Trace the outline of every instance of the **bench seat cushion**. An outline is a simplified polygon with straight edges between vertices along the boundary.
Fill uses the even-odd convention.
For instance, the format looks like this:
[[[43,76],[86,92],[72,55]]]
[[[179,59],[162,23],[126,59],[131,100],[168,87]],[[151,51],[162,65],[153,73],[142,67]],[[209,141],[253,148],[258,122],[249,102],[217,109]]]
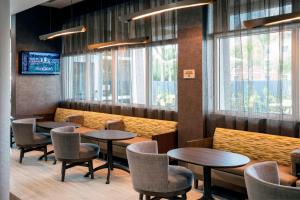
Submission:
[[[220,168],[217,170],[226,172],[241,176],[244,176],[244,170],[248,167],[253,164],[258,163],[258,161],[251,160],[249,163],[243,166],[234,168]]]
[[[295,183],[299,179],[291,174],[291,169],[292,168],[280,165],[279,164],[279,168],[280,184],[283,185],[287,186],[291,186],[295,185]],[[233,168],[222,168],[212,170],[214,171],[220,171],[232,174],[243,177],[244,175],[244,170],[249,166],[253,164],[258,163],[258,161],[251,161],[246,165],[241,167]],[[192,170],[199,178],[202,178],[203,176],[203,168],[200,166],[199,166],[192,164],[188,164],[188,168]],[[236,181],[230,181],[233,183]],[[229,181],[231,180],[226,180]]]

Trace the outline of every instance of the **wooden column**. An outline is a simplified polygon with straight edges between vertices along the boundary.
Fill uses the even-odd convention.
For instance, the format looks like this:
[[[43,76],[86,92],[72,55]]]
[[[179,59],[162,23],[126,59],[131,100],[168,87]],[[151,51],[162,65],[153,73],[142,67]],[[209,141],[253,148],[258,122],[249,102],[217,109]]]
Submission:
[[[184,146],[186,141],[203,137],[203,117],[202,94],[202,34],[202,7],[197,7],[195,8],[184,9],[178,11],[178,123],[179,121],[178,133],[179,147]],[[183,74],[184,70],[195,70],[195,79],[184,79]]]
[[[10,0],[1,0],[0,3],[0,56],[0,200],[9,200],[9,157],[10,151],[9,147],[10,113],[10,60]]]

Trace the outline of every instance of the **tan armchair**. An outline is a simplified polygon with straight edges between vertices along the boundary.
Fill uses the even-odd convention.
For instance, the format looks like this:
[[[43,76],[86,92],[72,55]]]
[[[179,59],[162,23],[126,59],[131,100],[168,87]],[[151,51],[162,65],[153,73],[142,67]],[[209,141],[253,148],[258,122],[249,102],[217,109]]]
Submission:
[[[300,199],[300,188],[280,185],[280,181],[278,167],[277,163],[273,161],[263,162],[254,164],[245,169],[244,175],[246,184],[246,186],[249,200],[262,200],[266,199],[279,200],[293,200]]]
[[[158,154],[158,147],[156,141],[147,141],[145,142],[141,142],[129,145],[126,149],[130,172],[133,182],[133,186],[136,191],[140,193],[140,200],[142,200],[145,194],[147,200],[152,196],[154,196],[153,200],[154,199],[166,198],[171,199],[178,199],[177,196],[181,195],[181,199],[186,199],[186,193],[191,190],[193,176],[192,172],[188,169],[180,166],[175,166],[169,165],[169,160],[167,154]]]
[[[51,134],[56,160],[62,161],[62,166],[61,179],[62,183],[65,179],[65,173],[66,169],[79,165],[83,166],[88,167],[92,179],[94,178],[93,169],[93,159],[97,158],[99,153],[99,149],[98,145],[94,144],[86,143],[80,143],[80,134],[75,132],[75,127],[64,127],[51,130]]]
[[[43,151],[44,153],[44,158],[46,162],[47,160],[47,145],[52,144],[51,140],[50,135],[49,135],[45,133],[37,133],[36,130],[36,119],[34,118],[30,118],[26,119],[14,120],[12,123],[12,130],[16,145],[20,150],[20,154],[19,163],[22,163],[23,158],[25,153],[27,152],[34,151]]]

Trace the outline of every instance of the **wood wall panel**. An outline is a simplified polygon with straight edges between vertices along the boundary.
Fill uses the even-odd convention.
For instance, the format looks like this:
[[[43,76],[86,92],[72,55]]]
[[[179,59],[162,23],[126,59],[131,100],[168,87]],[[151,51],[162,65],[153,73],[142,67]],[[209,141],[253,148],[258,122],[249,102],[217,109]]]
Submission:
[[[178,65],[178,116],[179,128],[178,126],[179,135],[178,133],[179,146],[184,146],[186,141],[203,137],[203,117],[202,94],[202,34],[203,36],[202,27],[202,10],[201,6],[196,8],[186,9],[178,11]],[[183,79],[183,69],[195,69],[196,78],[191,80],[187,79]]]

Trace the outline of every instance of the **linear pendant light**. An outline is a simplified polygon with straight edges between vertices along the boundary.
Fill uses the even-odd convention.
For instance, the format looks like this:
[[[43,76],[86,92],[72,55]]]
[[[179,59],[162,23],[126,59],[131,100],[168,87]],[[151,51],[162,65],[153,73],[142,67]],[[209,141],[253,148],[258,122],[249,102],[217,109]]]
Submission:
[[[99,43],[88,45],[88,48],[89,50],[102,49],[114,47],[117,47],[130,45],[145,44],[149,42],[149,37],[143,37],[145,38],[140,38],[124,40],[119,40],[108,42]]]
[[[249,20],[243,22],[245,27],[248,28],[253,28],[265,26],[269,26],[281,24],[285,23],[289,23],[293,22],[298,21],[300,20],[300,11],[276,16],[261,18],[257,19]]]
[[[171,11],[176,10],[193,7],[202,6],[210,4],[214,2],[214,0],[185,0],[174,3],[172,3],[164,5],[149,9],[134,13],[129,15],[119,17],[120,21],[127,22],[129,22],[133,20],[136,20],[159,14]]]
[[[52,39],[57,37],[69,35],[73,34],[86,32],[86,28],[83,26],[76,26],[78,27],[74,27],[72,28],[66,29],[59,31],[43,35],[39,36],[40,41],[41,40],[45,40]]]

